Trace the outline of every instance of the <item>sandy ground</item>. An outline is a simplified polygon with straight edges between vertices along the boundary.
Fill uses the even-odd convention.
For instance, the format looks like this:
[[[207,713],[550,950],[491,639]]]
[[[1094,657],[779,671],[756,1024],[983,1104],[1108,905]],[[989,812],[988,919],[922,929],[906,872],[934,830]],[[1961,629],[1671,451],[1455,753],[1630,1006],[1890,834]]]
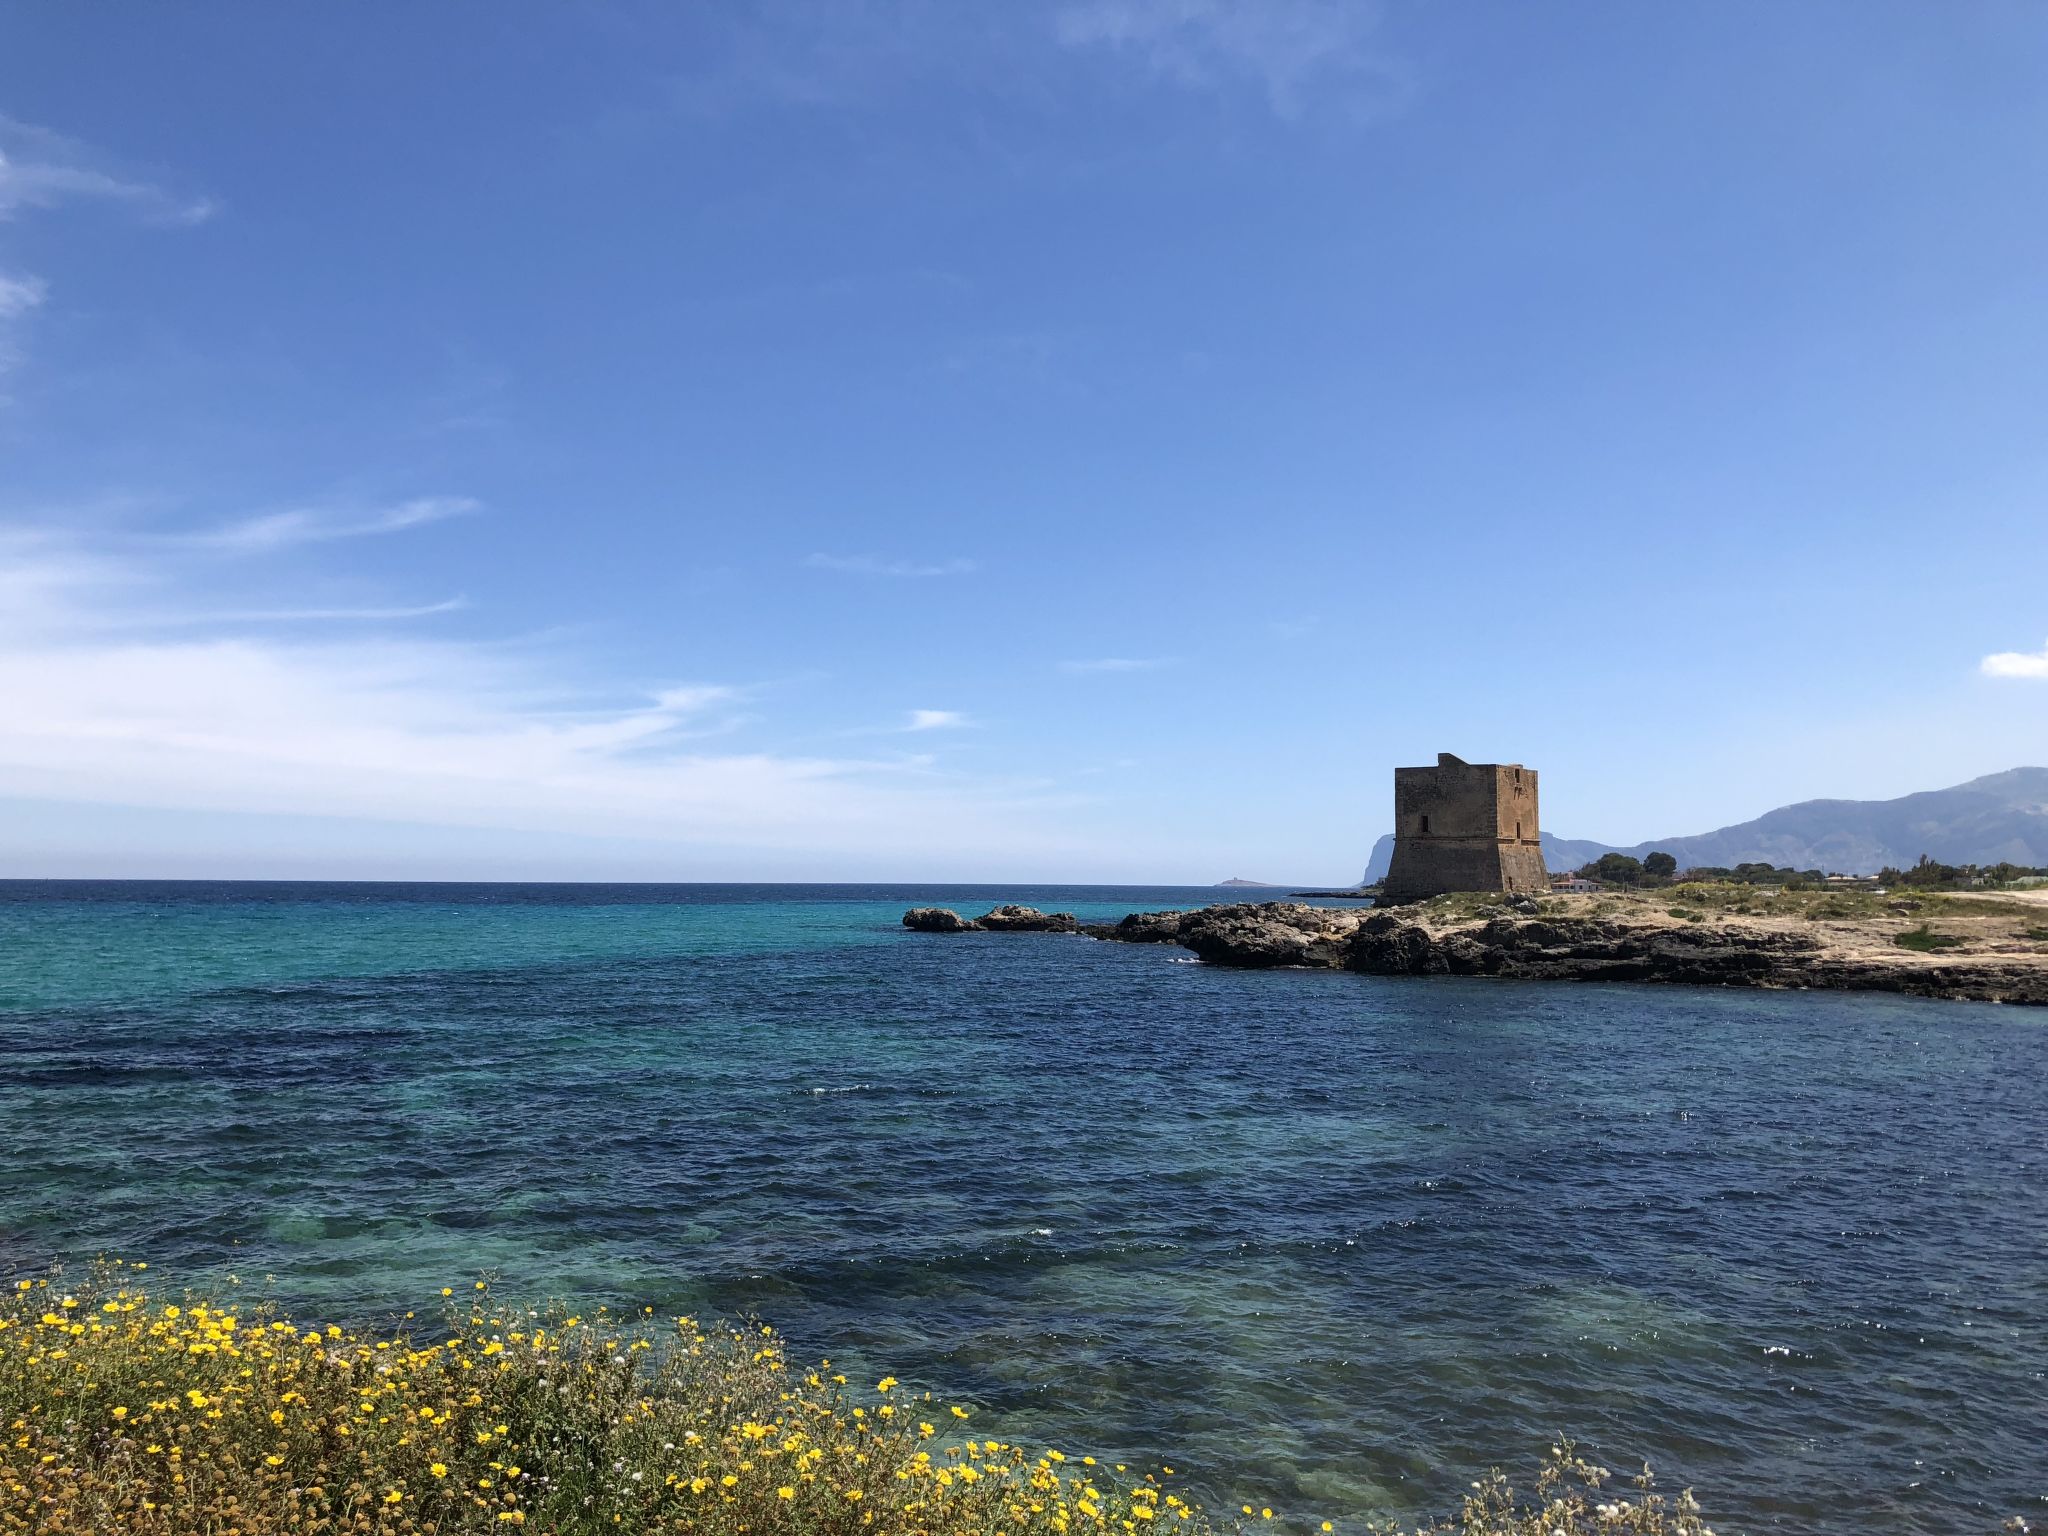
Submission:
[[[1998,900],[2006,900],[2036,905],[2048,906],[2048,888],[2035,888],[2021,891],[1989,892],[1974,893],[1979,899]]]

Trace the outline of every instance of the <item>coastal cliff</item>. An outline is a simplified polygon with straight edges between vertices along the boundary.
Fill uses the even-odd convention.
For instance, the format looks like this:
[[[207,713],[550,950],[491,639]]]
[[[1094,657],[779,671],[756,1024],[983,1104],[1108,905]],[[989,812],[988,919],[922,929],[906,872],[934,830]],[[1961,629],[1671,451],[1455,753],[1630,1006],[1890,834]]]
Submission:
[[[1462,895],[1396,908],[1337,908],[1278,902],[1131,914],[1115,924],[1077,925],[1080,932],[1108,942],[1178,944],[1208,963],[1243,968],[1319,968],[1385,976],[1481,976],[1531,980],[1623,981],[1774,988],[1885,991],[1924,997],[2048,1005],[2048,907],[2017,898],[1933,896],[1899,899],[1833,893],[1769,895],[1724,887],[1682,886],[1651,893],[1552,899]]]

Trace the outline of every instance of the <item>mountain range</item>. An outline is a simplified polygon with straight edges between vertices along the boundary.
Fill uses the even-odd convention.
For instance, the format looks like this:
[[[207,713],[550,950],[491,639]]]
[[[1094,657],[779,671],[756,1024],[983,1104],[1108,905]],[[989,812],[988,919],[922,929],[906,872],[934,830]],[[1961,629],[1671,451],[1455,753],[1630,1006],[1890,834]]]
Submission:
[[[1751,821],[1700,834],[1662,838],[1625,847],[1542,834],[1543,859],[1552,871],[1575,869],[1610,851],[1640,856],[1659,850],[1673,854],[1681,868],[1765,861],[1777,866],[1867,875],[1887,866],[1907,868],[1923,854],[1947,864],[2008,862],[2035,867],[2048,866],[2048,767],[2019,767],[1946,788],[1883,801],[1813,800],[1775,809]],[[1385,876],[1393,848],[1392,834],[1382,837],[1373,848],[1364,884]]]

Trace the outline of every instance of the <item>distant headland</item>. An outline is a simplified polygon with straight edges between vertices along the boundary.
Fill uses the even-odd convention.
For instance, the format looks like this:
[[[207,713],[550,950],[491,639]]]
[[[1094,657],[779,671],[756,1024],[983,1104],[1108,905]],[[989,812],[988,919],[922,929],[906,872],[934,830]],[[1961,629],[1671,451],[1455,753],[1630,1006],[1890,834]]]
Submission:
[[[1519,764],[1473,764],[1443,752],[1434,766],[1395,769],[1396,832],[1378,898],[1369,906],[1332,907],[1273,901],[1132,914],[1113,924],[1082,924],[1071,914],[1009,906],[972,920],[942,908],[906,912],[903,925],[918,932],[1056,932],[1120,942],[1178,944],[1209,963],[1245,968],[1321,968],[1387,976],[1461,975],[1537,980],[1596,980],[1898,992],[1917,996],[2048,1005],[2048,890],[1938,890],[1972,873],[1922,859],[1911,871],[1886,870],[1888,890],[1871,881],[1784,872],[1786,880],[1751,878],[1764,864],[1681,873],[1669,852],[1596,860],[1589,871],[1614,881],[1549,875],[1538,818],[1537,773]],[[2032,771],[2015,771],[1950,794],[1994,784],[2029,800]],[[1220,887],[1257,887],[1260,883],[1233,877]],[[2009,805],[2007,815],[2048,815]]]

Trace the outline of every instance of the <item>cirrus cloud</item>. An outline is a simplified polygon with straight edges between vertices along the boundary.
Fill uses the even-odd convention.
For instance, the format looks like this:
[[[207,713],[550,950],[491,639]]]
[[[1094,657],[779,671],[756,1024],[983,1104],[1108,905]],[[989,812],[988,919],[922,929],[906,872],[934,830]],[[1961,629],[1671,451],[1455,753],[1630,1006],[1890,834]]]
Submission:
[[[1410,68],[1376,45],[1384,8],[1367,0],[1071,0],[1054,14],[1057,41],[1071,49],[1104,49],[1137,62],[1154,76],[1191,89],[1209,87],[1234,78],[1248,79],[1262,89],[1275,116],[1300,117],[1311,92],[1320,90],[1371,116],[1403,107],[1413,88]]]
[[[94,201],[117,205],[148,222],[181,225],[201,223],[218,210],[213,198],[175,194],[155,182],[118,173],[84,143],[48,129],[0,114],[0,219],[7,219],[28,208],[50,208],[69,201]]]
[[[624,686],[593,681],[592,659],[564,650],[558,640],[426,638],[407,622],[446,605],[354,610],[294,603],[226,605],[215,600],[219,583],[270,579],[238,558],[243,541],[189,544],[0,525],[0,798],[192,811],[338,817],[507,834],[579,835],[819,861],[1015,865],[1086,847],[1060,820],[1071,799],[1043,784],[947,774],[929,755],[826,755],[763,743],[710,750],[707,738],[763,727],[740,709],[755,691],[729,682],[694,680]],[[935,732],[972,724],[959,710],[915,709],[900,731]],[[274,620],[385,617],[382,625],[275,629]]]
[[[1170,658],[1141,658],[1109,657],[1084,660],[1063,661],[1060,665],[1063,671],[1079,674],[1096,674],[1127,673],[1154,670],[1171,664]]]
[[[979,568],[975,561],[957,558],[934,562],[885,559],[870,555],[844,555],[813,552],[804,562],[807,567],[866,577],[927,578],[971,574]]]

